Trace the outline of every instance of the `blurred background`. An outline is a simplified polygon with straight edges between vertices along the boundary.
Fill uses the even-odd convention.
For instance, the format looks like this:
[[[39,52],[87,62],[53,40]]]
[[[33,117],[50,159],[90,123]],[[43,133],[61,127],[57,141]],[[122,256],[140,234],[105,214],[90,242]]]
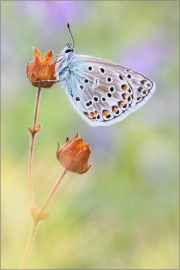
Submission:
[[[1,61],[1,127],[2,209],[2,251],[1,268],[6,269],[17,269],[20,265],[31,226],[31,219],[28,209],[30,205],[28,182],[28,160],[29,136],[27,128],[32,125],[36,90],[27,80],[25,72],[26,64],[32,60],[33,55],[32,46],[38,48],[43,54],[52,48],[54,53],[59,53],[63,45],[71,41],[66,28],[66,22],[70,22],[78,53],[90,55],[114,61],[140,72],[156,82],[157,89],[153,96],[144,106],[121,122],[108,127],[90,127],[80,117],[71,106],[63,89],[57,84],[51,88],[43,90],[38,120],[42,125],[42,131],[37,134],[33,163],[34,193],[36,206],[40,208],[56,180],[63,169],[55,158],[56,147],[58,142],[63,145],[67,136],[71,138],[78,132],[89,145],[93,152],[90,160],[91,168],[85,175],[68,174],[61,184],[45,212],[52,214],[49,220],[40,222],[27,267],[29,269],[174,269],[178,269],[178,131],[179,110],[178,106],[179,94],[179,31],[179,2],[174,1],[25,1],[1,1],[1,38],[2,42]]]

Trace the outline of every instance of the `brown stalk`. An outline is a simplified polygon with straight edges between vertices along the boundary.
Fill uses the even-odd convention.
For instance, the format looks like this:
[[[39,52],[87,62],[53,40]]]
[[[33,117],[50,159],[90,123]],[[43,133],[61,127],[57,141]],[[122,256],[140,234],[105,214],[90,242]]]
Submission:
[[[28,173],[29,182],[30,198],[30,211],[33,219],[32,226],[27,244],[20,269],[25,269],[30,252],[34,238],[37,227],[38,224],[40,220],[49,218],[49,214],[45,214],[43,213],[48,204],[53,196],[57,188],[61,182],[67,172],[66,168],[64,170],[56,182],[49,195],[45,201],[40,211],[34,206],[33,186],[32,169],[33,156],[35,140],[35,136],[38,131],[40,131],[41,127],[40,125],[37,125],[37,118],[40,100],[41,91],[41,87],[38,87],[38,89],[36,97],[35,107],[33,123],[33,127],[29,127],[28,129],[30,132],[31,136],[29,152]]]
[[[33,123],[33,127],[29,127],[29,129],[31,136],[30,145],[29,154],[28,171],[29,184],[30,196],[30,205],[33,206],[34,206],[33,186],[32,169],[33,152],[34,148],[35,140],[35,136],[38,130],[39,132],[40,128],[40,124],[39,126],[36,125],[37,119],[38,111],[40,100],[41,91],[41,87],[38,87],[38,89],[36,97],[35,107]]]

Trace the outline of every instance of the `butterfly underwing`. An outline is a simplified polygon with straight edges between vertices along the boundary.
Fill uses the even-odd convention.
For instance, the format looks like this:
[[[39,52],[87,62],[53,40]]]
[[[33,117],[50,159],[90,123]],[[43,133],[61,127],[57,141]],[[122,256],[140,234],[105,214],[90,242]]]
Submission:
[[[70,29],[69,24],[67,24],[68,29],[73,41],[73,45],[67,44],[63,47],[56,61],[55,74],[56,80],[57,82],[62,81],[64,86],[65,86],[66,92],[72,105],[82,118],[91,126],[107,126],[118,122],[122,120],[130,114],[146,103],[147,100],[151,97],[154,92],[156,87],[154,82],[140,73],[116,63],[91,56],[83,55],[75,53],[74,39],[73,38]]]

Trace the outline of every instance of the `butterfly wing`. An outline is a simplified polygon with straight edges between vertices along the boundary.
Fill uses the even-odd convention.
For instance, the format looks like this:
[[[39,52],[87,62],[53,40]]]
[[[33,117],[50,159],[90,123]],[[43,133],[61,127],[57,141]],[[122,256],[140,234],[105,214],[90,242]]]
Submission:
[[[75,54],[74,58],[71,63],[71,75],[65,81],[68,96],[73,105],[82,118],[92,126],[104,126],[113,124],[122,120],[143,105],[152,95],[155,90],[155,83],[146,77],[139,73],[113,62],[89,56]]]

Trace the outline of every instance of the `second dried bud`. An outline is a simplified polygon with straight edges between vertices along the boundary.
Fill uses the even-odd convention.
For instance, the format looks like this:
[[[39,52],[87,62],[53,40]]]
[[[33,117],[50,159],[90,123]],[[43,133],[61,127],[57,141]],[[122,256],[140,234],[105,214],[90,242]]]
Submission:
[[[79,137],[78,133],[75,137],[70,140],[67,137],[65,146],[60,147],[59,143],[58,145],[56,155],[57,158],[62,165],[67,171],[71,171],[76,173],[81,174],[85,173],[90,167],[88,164],[89,156],[90,158],[91,151],[88,144],[83,142],[83,140]]]

